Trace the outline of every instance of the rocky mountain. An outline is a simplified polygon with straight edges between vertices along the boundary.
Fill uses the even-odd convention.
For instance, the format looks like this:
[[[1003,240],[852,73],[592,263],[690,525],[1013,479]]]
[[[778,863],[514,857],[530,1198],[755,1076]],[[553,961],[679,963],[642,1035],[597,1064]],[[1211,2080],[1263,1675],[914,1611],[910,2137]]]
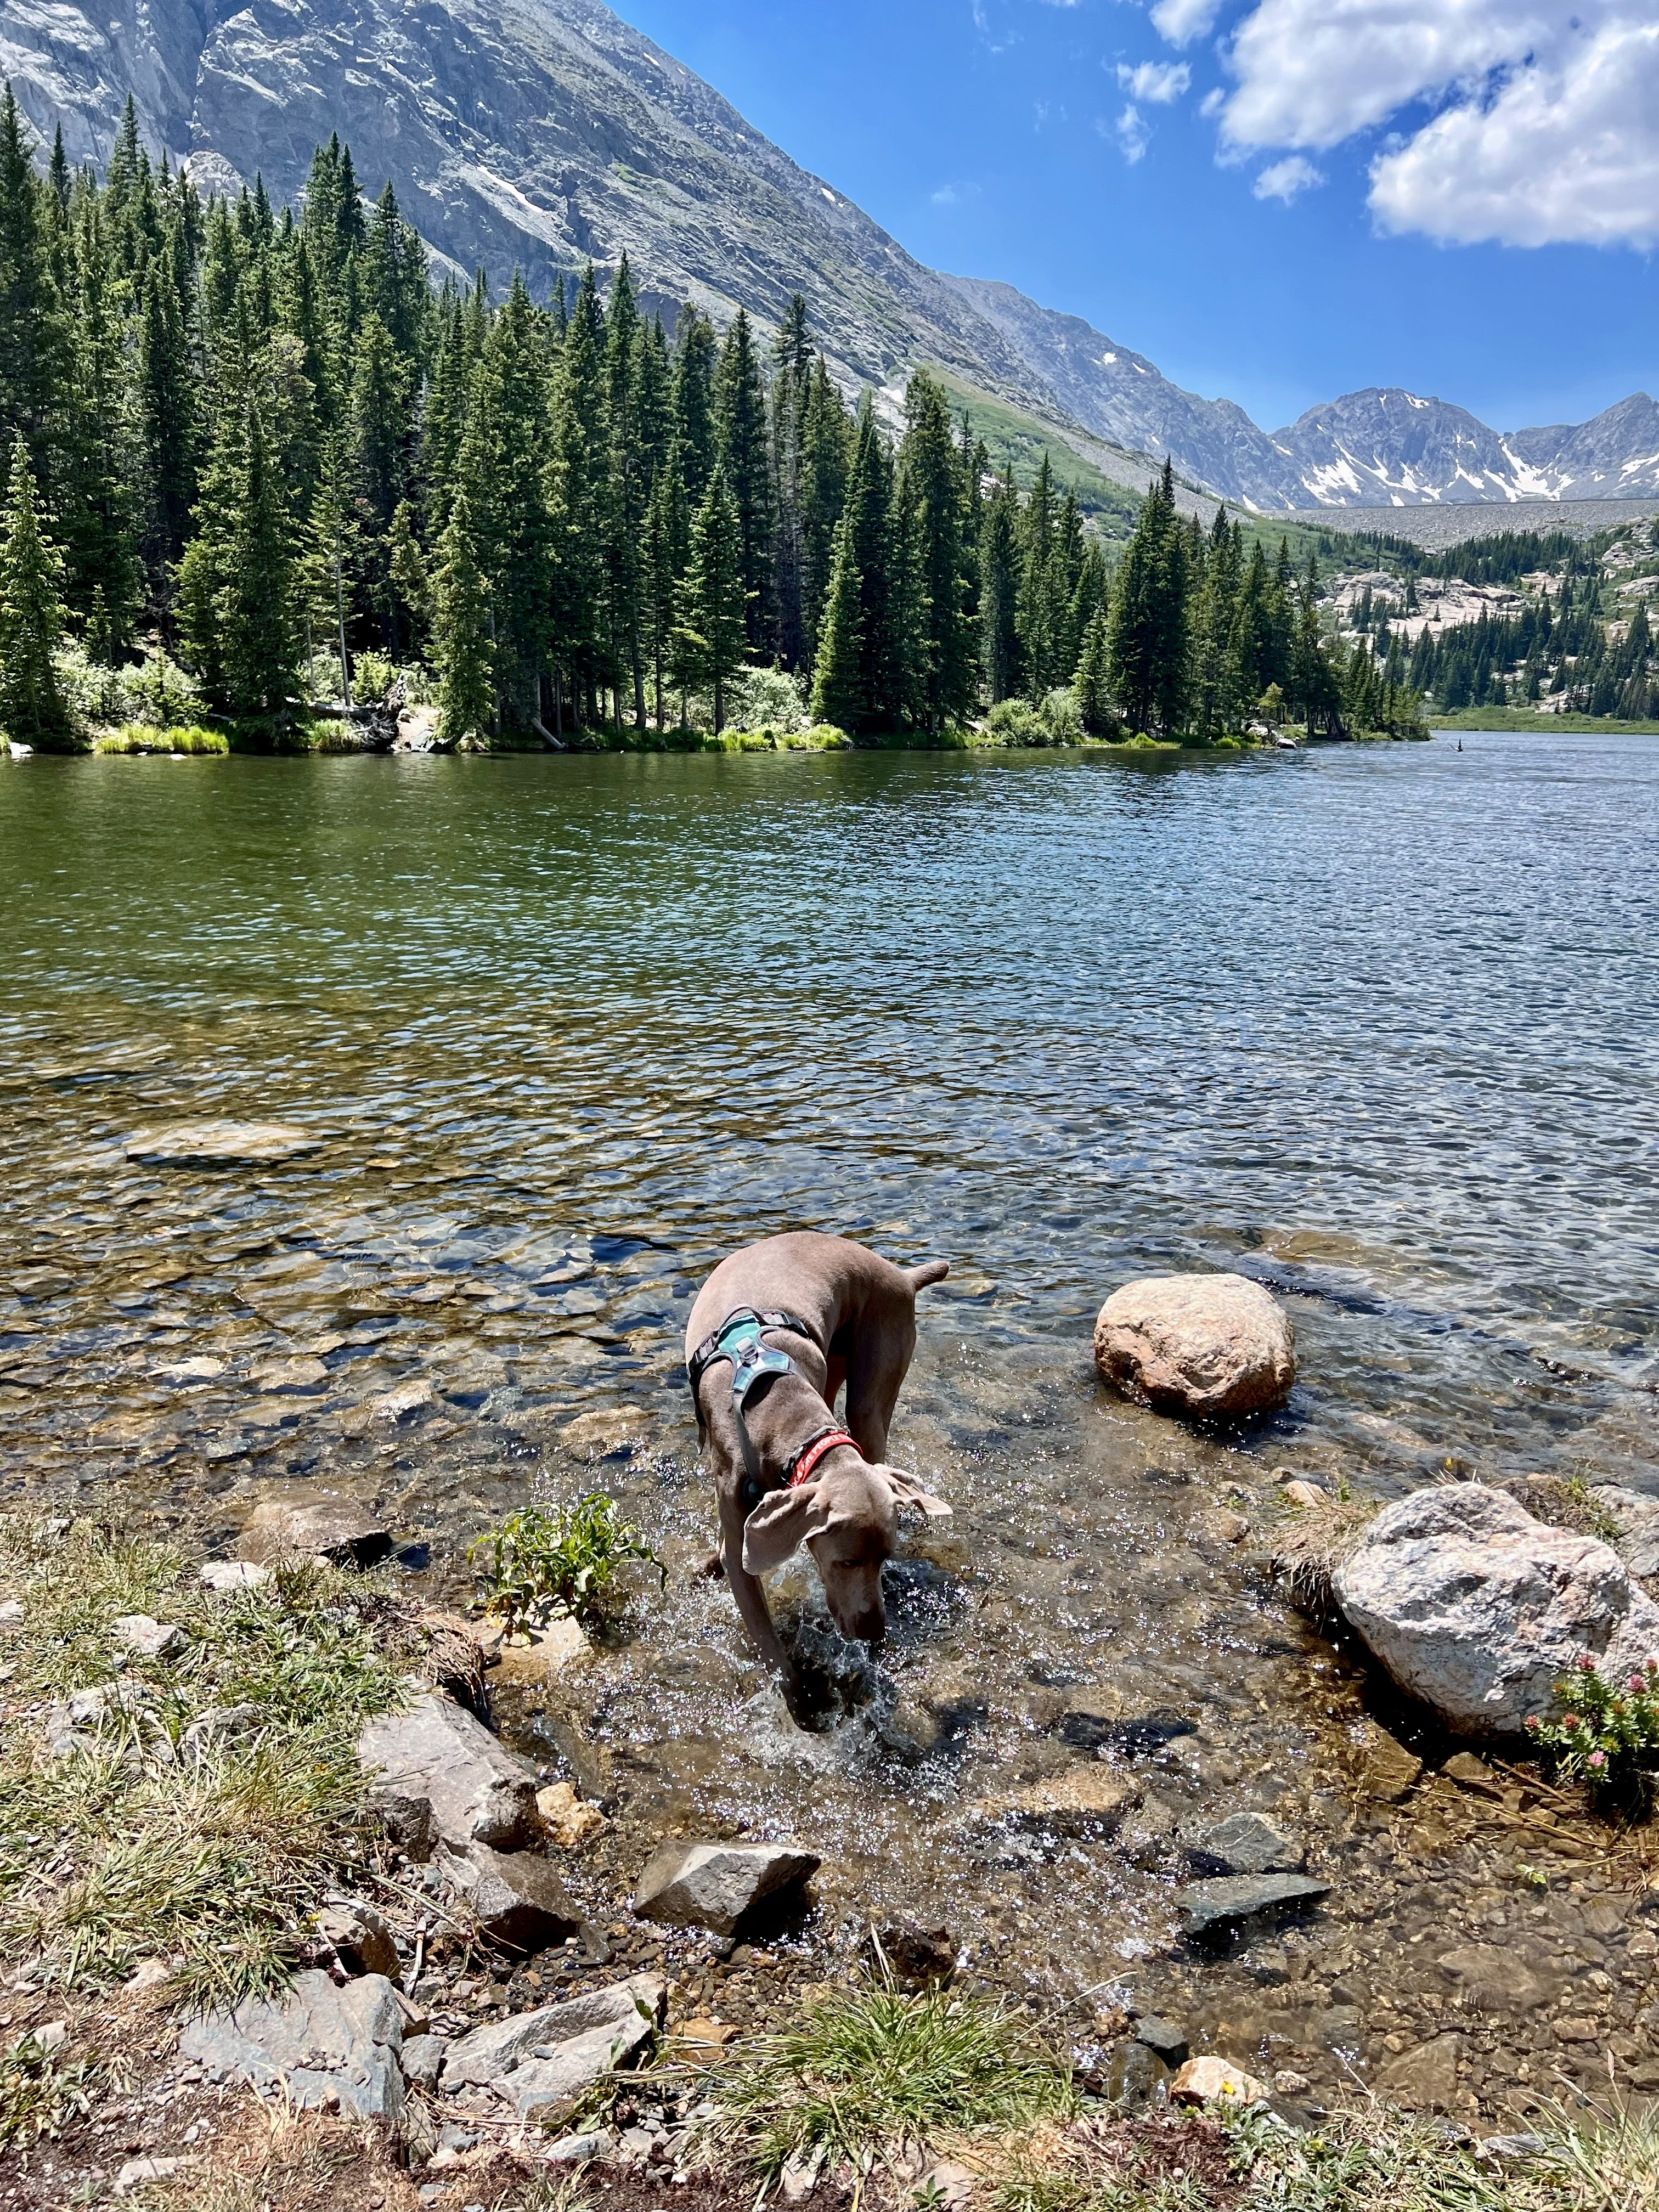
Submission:
[[[1498,433],[1455,404],[1401,391],[1372,388],[1312,409],[1273,438],[1309,497],[1297,504],[1372,506],[1649,497],[1659,491],[1659,407],[1644,393],[1633,395],[1583,424]]]
[[[910,366],[930,362],[1053,426],[1117,481],[1139,488],[1165,455],[1193,485],[1267,513],[1304,507],[1647,495],[1659,489],[1659,406],[1638,393],[1587,423],[1499,434],[1449,404],[1383,389],[1347,395],[1269,434],[1232,402],[1193,395],[1080,319],[1042,308],[1006,284],[940,275],[921,264],[830,184],[801,169],[704,82],[596,0],[0,0],[0,68],[43,139],[61,125],[70,161],[103,163],[130,93],[148,144],[189,165],[203,185],[232,189],[259,174],[279,200],[298,193],[316,143],[337,130],[371,193],[387,178],[437,258],[464,275],[482,265],[499,284],[517,264],[540,293],[589,257],[612,266],[626,251],[647,298],[669,313],[688,298],[724,324],[740,305],[769,325],[799,288],[833,366],[849,386],[868,380],[892,396]]]

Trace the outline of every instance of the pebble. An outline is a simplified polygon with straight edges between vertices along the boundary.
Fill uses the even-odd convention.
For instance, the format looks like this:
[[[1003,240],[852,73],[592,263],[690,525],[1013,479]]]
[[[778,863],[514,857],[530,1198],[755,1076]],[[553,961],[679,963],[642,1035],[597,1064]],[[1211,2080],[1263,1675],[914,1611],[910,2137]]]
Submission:
[[[177,1624],[159,1621],[148,1615],[133,1614],[118,1618],[112,1625],[112,1633],[115,1640],[138,1657],[157,1659],[173,1656],[185,1648],[188,1641],[185,1631]]]

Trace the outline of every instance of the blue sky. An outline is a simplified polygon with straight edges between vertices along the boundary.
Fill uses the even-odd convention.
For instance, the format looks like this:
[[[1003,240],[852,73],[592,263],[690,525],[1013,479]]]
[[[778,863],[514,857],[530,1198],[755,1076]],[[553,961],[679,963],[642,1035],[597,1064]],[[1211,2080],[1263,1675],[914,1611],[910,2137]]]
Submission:
[[[793,157],[849,195],[924,262],[1011,282],[1044,304],[1079,313],[1190,389],[1233,398],[1270,429],[1315,403],[1371,384],[1401,385],[1464,405],[1500,429],[1583,418],[1633,391],[1659,386],[1659,20],[1647,0],[838,0],[830,7],[776,6],[765,0],[621,0],[620,12],[707,79]]]

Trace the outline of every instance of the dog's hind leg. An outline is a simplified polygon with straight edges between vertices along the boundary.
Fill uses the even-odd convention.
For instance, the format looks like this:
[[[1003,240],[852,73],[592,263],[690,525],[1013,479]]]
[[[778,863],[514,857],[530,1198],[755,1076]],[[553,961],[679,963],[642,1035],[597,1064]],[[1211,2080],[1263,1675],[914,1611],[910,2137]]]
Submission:
[[[848,1364],[845,1425],[865,1459],[873,1464],[884,1461],[890,1430],[898,1395],[913,1357],[916,1340],[914,1321],[908,1314],[892,1314],[877,1323],[866,1323],[856,1334]]]

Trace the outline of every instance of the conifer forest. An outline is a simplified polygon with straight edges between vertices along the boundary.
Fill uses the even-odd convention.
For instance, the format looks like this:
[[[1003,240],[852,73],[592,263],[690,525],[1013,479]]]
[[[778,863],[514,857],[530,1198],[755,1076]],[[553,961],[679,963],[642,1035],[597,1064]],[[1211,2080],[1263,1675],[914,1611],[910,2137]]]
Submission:
[[[939,743],[973,724],[1007,744],[1114,738],[1222,743],[1287,722],[1317,735],[1419,733],[1425,690],[1477,703],[1502,655],[1527,659],[1541,686],[1550,627],[1597,625],[1570,586],[1542,627],[1406,652],[1398,635],[1340,632],[1317,569],[1221,508],[1209,529],[1180,514],[1168,465],[1121,550],[1108,548],[1043,461],[1028,487],[1000,473],[935,378],[917,371],[890,428],[867,391],[854,405],[830,376],[799,295],[773,334],[738,313],[722,336],[696,308],[647,316],[625,258],[602,288],[591,265],[538,305],[518,278],[494,301],[483,282],[437,283],[390,187],[368,202],[337,139],[317,151],[300,208],[274,209],[261,185],[234,200],[208,198],[141,146],[131,106],[103,179],[40,156],[8,88],[0,116],[0,725],[15,744],[74,750],[100,723],[208,723],[257,744],[397,685],[434,705],[441,742],[467,745],[692,743],[729,725],[737,697],[781,697],[826,732]],[[1631,645],[1595,680],[1632,699]]]

